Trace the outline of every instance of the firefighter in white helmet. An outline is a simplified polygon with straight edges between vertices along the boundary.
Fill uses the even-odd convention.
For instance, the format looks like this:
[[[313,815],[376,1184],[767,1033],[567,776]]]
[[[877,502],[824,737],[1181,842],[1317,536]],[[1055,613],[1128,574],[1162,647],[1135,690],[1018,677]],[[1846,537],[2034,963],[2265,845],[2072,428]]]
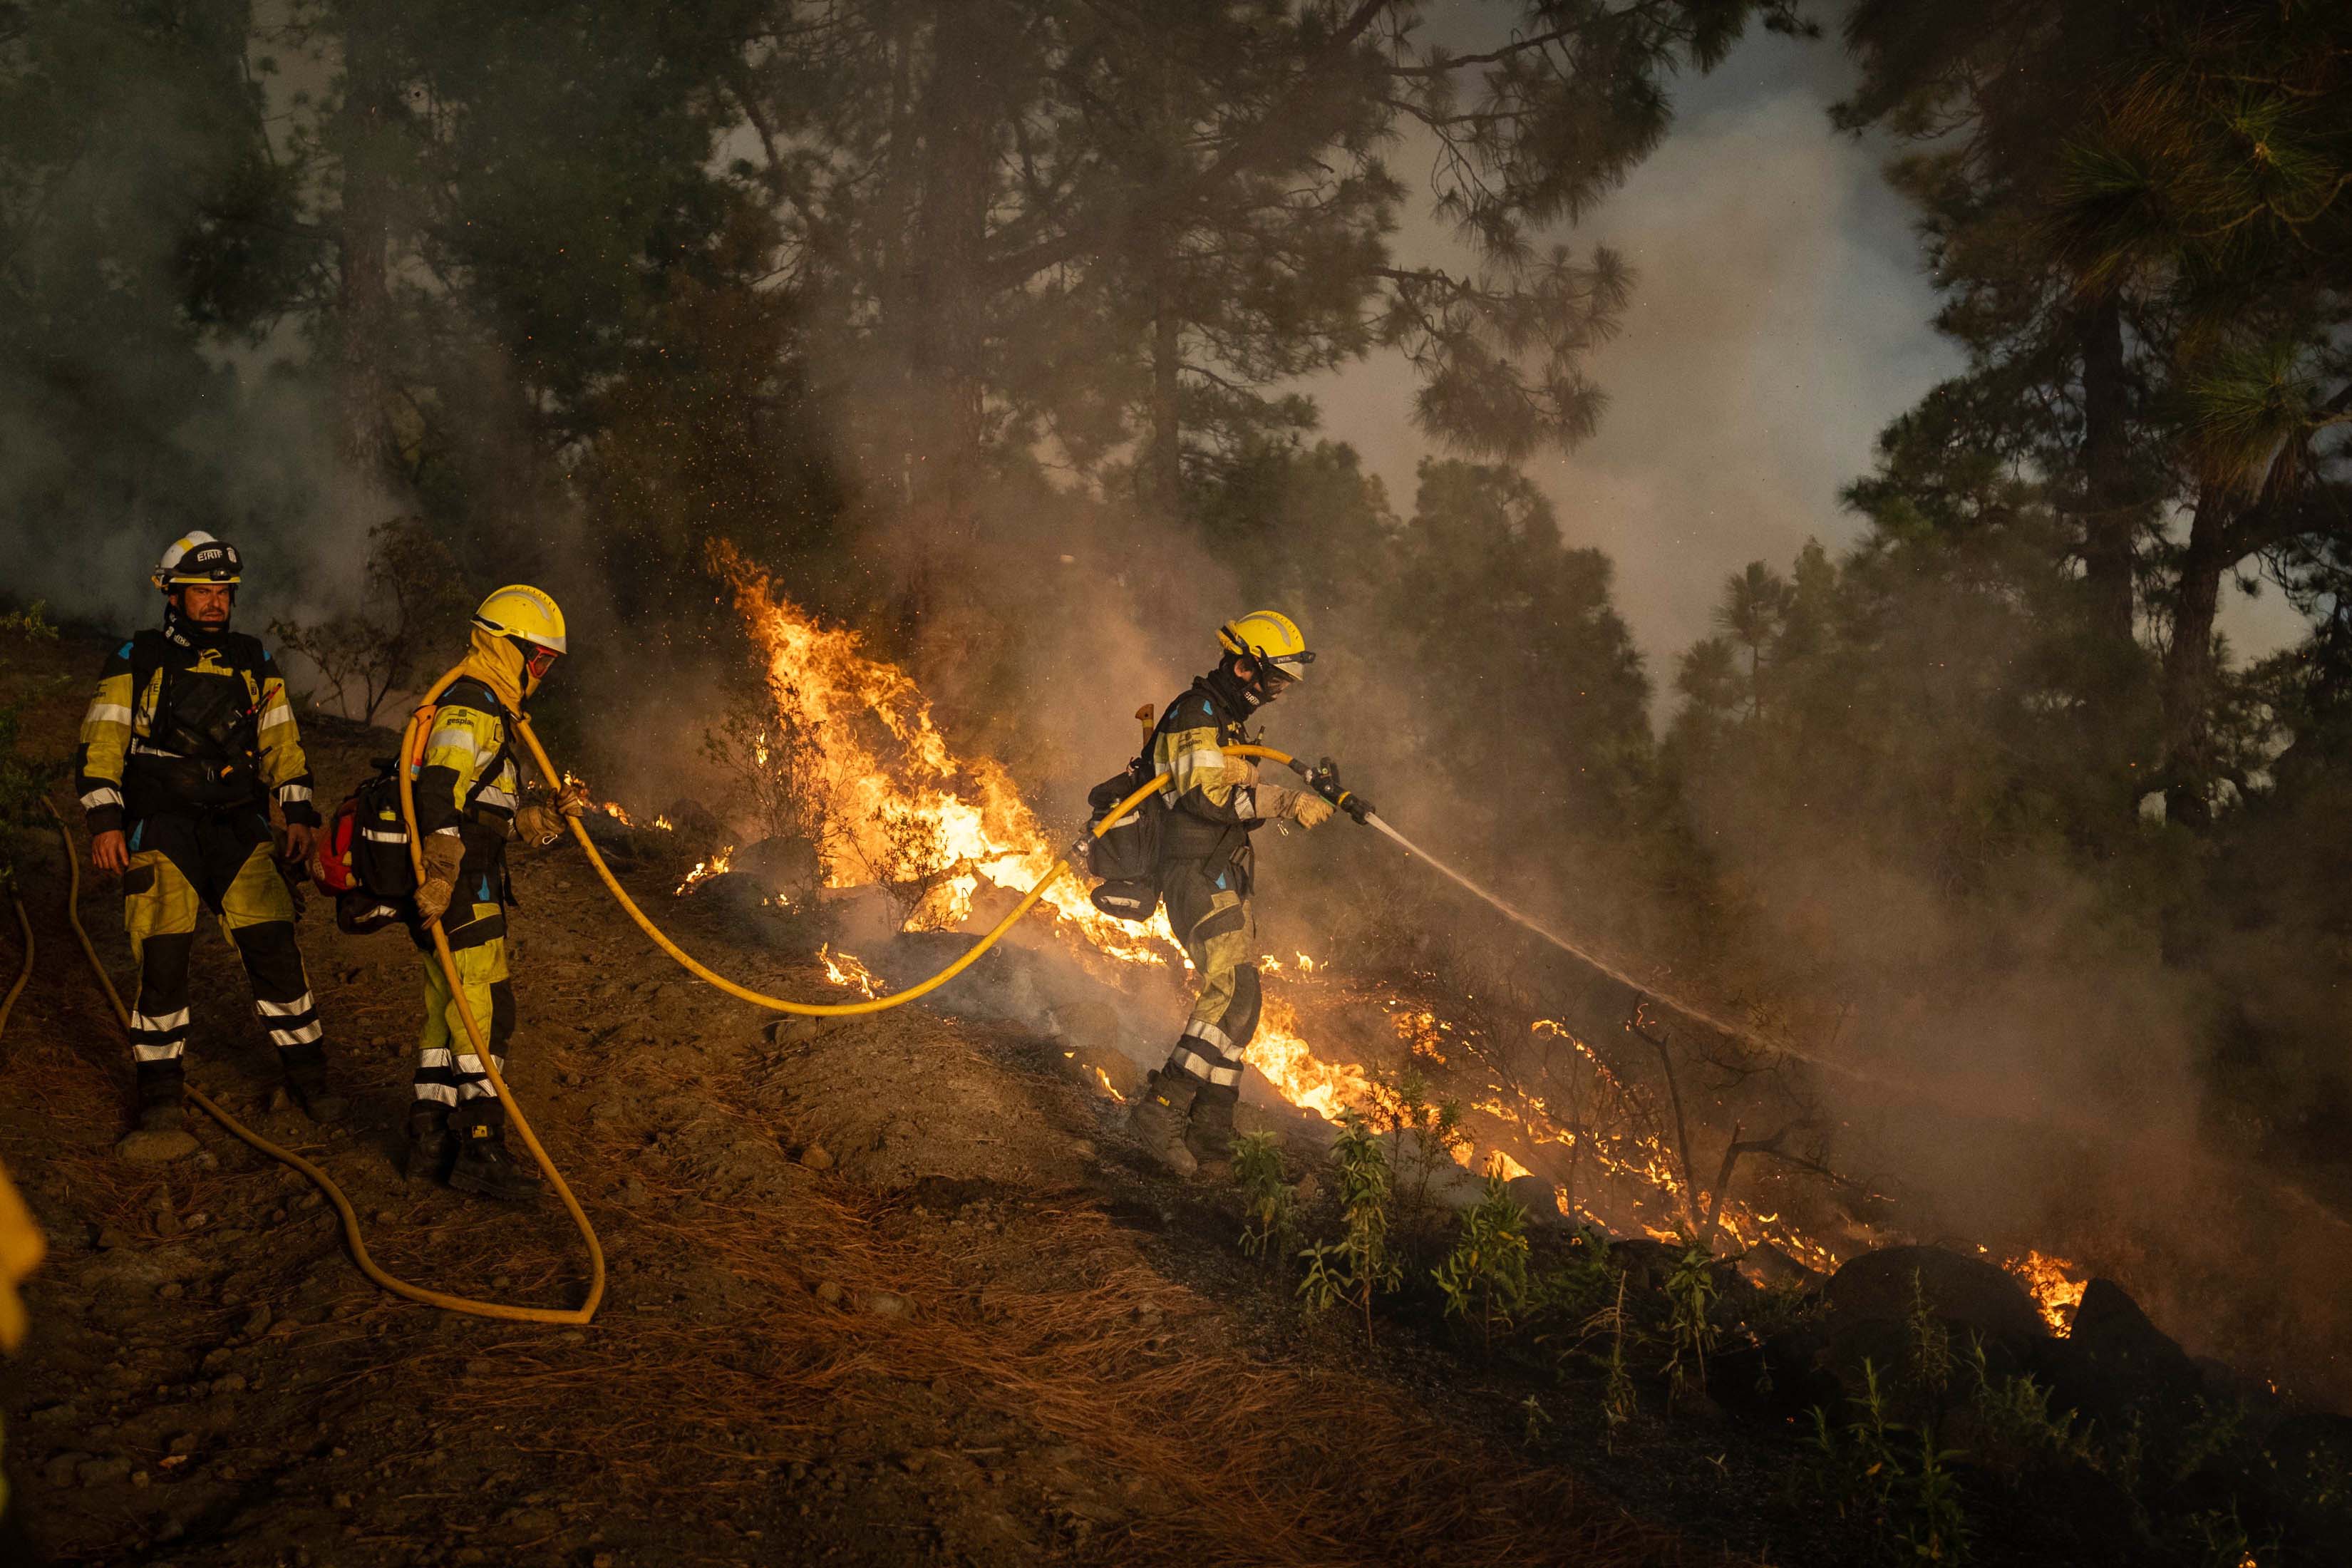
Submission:
[[[1244,1053],[1258,1025],[1261,1003],[1252,900],[1255,865],[1249,835],[1267,822],[1286,819],[1310,829],[1328,818],[1334,808],[1318,794],[1259,782],[1255,763],[1225,756],[1219,748],[1244,742],[1244,721],[1303,678],[1314,657],[1295,622],[1279,612],[1261,609],[1220,627],[1220,663],[1168,706],[1150,741],[1150,767],[1167,775],[1168,816],[1163,829],[1161,890],[1172,931],[1187,950],[1200,986],[1192,1012],[1164,1067],[1152,1073],[1129,1121],[1149,1155],[1171,1171],[1190,1175],[1202,1162],[1228,1159],[1244,1064]]]
[[[275,1045],[291,1094],[315,1121],[333,1121],[345,1106],[327,1087],[323,1033],[295,935],[296,904],[274,858],[269,808],[274,802],[285,824],[285,860],[297,866],[309,857],[317,823],[310,774],[283,679],[260,642],[228,629],[242,564],[235,547],[198,531],[173,542],[150,577],[165,600],[164,626],[139,632],[110,656],[80,731],[76,783],[91,837],[93,867],[123,879],[125,921],[140,980],[130,1027],[137,1073],[138,1126],[118,1147],[126,1158],[149,1162],[179,1158],[197,1147],[184,1129],[183,1058],[190,1029],[188,964],[201,909],[213,913],[244,961],[262,1026]]]
[[[487,1037],[494,1063],[503,1074],[516,1019],[505,938],[505,910],[510,900],[504,855],[509,837],[541,847],[562,836],[562,816],[580,816],[589,803],[583,788],[566,784],[550,806],[521,801],[513,721],[568,647],[562,613],[550,595],[536,587],[509,584],[488,595],[473,616],[470,650],[433,714],[412,786],[424,868],[411,932],[424,956],[425,1015],[407,1126],[406,1173],[446,1180],[456,1190],[509,1201],[531,1201],[541,1192],[538,1176],[505,1147],[505,1110],[483,1068],[433,947],[429,928],[438,924],[452,950],[467,1005]]]

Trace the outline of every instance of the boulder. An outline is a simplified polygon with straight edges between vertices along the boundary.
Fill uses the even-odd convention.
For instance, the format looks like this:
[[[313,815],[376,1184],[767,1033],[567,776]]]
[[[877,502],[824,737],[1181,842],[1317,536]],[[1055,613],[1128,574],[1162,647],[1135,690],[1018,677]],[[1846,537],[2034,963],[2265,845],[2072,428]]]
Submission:
[[[1935,1316],[1959,1330],[1992,1337],[2046,1338],[2050,1331],[2023,1285],[2007,1271],[1983,1259],[1931,1247],[1900,1247],[1862,1254],[1837,1269],[1823,1289],[1833,1321],[1843,1326],[1867,1321],[1905,1322],[1913,1315],[1915,1287]]]
[[[2038,1347],[2036,1371],[2053,1390],[2053,1406],[2073,1406],[2110,1432],[2122,1432],[2138,1423],[2159,1452],[2189,1426],[2205,1417],[2204,1374],[2185,1351],[2157,1327],[2126,1291],[2110,1279],[2095,1279],[2087,1285],[2064,1339]]]

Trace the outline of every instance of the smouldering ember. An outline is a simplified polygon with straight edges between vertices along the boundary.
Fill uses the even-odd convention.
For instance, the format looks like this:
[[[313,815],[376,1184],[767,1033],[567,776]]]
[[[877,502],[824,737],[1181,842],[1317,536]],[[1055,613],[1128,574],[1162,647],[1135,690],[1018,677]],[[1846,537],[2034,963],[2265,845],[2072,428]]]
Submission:
[[[878,978],[855,955],[832,951],[829,943],[820,947],[817,956],[825,968],[828,980],[835,984],[856,989],[870,1000],[880,994]]]
[[[2071,1325],[2072,1314],[2084,1294],[2087,1282],[2075,1277],[2076,1265],[2067,1259],[2049,1257],[2030,1248],[2021,1256],[2008,1259],[2004,1266],[2025,1284],[2045,1321],[2057,1334],[2066,1334]]]
[[[596,810],[632,828],[646,827],[661,831],[674,831],[673,826],[665,815],[656,815],[649,824],[641,824],[617,801],[591,799],[591,805]],[[563,774],[563,782],[566,786],[576,784],[587,789],[587,781],[567,769]]]
[[[729,870],[734,847],[730,845],[719,850],[706,860],[698,861],[676,890],[677,895],[685,895],[709,879],[725,873]]]

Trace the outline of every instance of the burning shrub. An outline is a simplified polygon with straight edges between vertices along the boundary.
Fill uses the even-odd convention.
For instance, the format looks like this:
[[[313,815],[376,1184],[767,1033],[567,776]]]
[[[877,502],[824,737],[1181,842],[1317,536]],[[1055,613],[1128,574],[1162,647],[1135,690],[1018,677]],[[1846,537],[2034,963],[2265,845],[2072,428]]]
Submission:
[[[703,753],[732,779],[736,795],[764,839],[806,845],[813,874],[803,886],[778,887],[774,891],[797,906],[807,902],[825,881],[840,846],[840,815],[820,748],[813,736],[763,691],[736,700],[715,730],[704,731]]]
[[[893,906],[901,931],[941,930],[953,927],[958,913],[933,897],[954,879],[961,866],[949,848],[941,826],[934,816],[897,806],[886,806],[872,814],[873,842],[860,838],[856,853]]]

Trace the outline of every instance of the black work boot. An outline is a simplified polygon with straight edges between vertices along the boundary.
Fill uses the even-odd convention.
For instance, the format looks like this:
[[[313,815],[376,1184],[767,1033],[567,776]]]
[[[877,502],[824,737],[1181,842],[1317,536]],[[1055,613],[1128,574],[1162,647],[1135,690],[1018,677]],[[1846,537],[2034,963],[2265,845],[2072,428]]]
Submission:
[[[289,1093],[311,1121],[323,1125],[339,1121],[348,1110],[348,1102],[329,1088],[323,1046],[316,1041],[280,1050],[280,1059]]]
[[[194,1153],[200,1145],[185,1129],[184,1077],[183,1064],[176,1059],[138,1062],[136,1127],[116,1144],[118,1155],[130,1162],[147,1163],[167,1163]]]
[[[457,1152],[457,1137],[450,1125],[453,1108],[436,1100],[418,1099],[412,1101],[406,1119],[406,1142],[403,1152],[402,1173],[410,1180],[446,1181]]]
[[[1165,1068],[1152,1071],[1129,1115],[1129,1126],[1147,1154],[1164,1169],[1178,1176],[1191,1176],[1198,1165],[1185,1141],[1189,1118],[1202,1086],[1199,1081],[1179,1071]]]
[[[504,1141],[504,1115],[501,1101],[485,1097],[464,1101],[449,1121],[457,1149],[447,1180],[450,1188],[505,1202],[530,1203],[539,1199],[542,1185],[537,1173],[509,1152]]]
[[[1216,1167],[1215,1174],[1230,1165],[1234,1131],[1234,1112],[1241,1094],[1238,1083],[1231,1085],[1206,1085],[1200,1089],[1192,1103],[1185,1135],[1185,1144],[1202,1168]]]

